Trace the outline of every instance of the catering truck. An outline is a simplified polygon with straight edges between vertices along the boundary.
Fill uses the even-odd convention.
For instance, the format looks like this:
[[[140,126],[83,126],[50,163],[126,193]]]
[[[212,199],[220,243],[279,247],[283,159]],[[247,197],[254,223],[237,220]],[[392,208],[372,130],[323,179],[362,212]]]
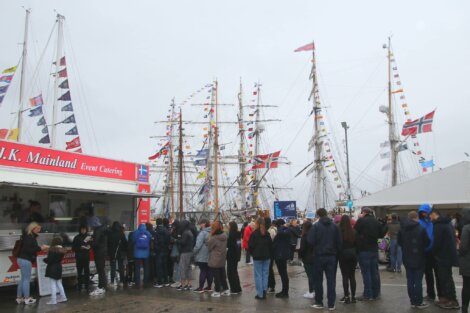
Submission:
[[[157,196],[150,193],[149,178],[149,169],[147,165],[115,160],[19,143],[0,139],[0,286],[13,285],[19,281],[20,274],[16,259],[12,255],[12,250],[16,241],[20,238],[23,228],[31,221],[38,221],[43,228],[38,238],[39,244],[49,244],[53,236],[59,235],[69,241],[77,234],[79,224],[98,218],[102,224],[110,224],[114,221],[119,221],[129,230],[133,230],[138,224],[148,222],[150,218],[150,198]],[[64,276],[76,275],[74,254],[71,250],[64,258]],[[33,270],[33,280],[37,270]]]

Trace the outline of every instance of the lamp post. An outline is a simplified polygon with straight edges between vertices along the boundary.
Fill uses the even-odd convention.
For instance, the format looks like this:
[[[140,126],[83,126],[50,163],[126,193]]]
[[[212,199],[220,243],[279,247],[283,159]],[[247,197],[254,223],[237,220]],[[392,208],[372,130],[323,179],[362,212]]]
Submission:
[[[346,122],[341,122],[341,126],[342,126],[345,132],[345,142],[346,152],[347,172],[347,196],[349,201],[351,201],[351,193],[350,174],[349,160],[348,141],[348,130],[349,128]]]

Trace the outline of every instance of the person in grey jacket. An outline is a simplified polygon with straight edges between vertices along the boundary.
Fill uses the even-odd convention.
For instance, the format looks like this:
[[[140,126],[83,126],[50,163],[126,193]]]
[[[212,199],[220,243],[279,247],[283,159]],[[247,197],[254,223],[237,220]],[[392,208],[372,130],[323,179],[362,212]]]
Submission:
[[[196,243],[193,252],[195,264],[199,267],[200,271],[199,280],[199,287],[193,291],[201,294],[205,291],[211,291],[211,288],[213,280],[212,272],[210,270],[208,266],[209,256],[209,251],[207,246],[207,242],[211,231],[210,222],[206,219],[202,218],[199,222],[200,231],[196,239]],[[207,287],[204,289],[204,285],[207,280]]]
[[[209,258],[208,265],[212,272],[214,277],[215,287],[215,292],[212,293],[212,297],[230,296],[230,291],[228,287],[226,276],[226,272],[225,268],[227,251],[227,236],[223,231],[222,224],[218,221],[214,221],[211,228],[211,234],[207,244],[209,251]]]
[[[463,280],[462,297],[462,313],[467,313],[470,299],[470,208],[463,209],[462,225],[464,225],[461,231],[461,238],[459,250],[459,271],[462,276]]]

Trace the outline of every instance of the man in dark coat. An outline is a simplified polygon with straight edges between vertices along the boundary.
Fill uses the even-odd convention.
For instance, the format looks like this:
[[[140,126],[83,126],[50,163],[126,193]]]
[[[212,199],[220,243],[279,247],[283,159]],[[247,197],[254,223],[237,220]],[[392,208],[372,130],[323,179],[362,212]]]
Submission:
[[[81,291],[83,286],[84,285],[87,292],[89,292],[90,271],[89,265],[90,261],[90,253],[91,245],[90,247],[91,237],[87,233],[87,226],[82,224],[79,228],[79,233],[74,237],[72,245],[73,250],[75,254],[77,273],[77,284],[78,291]]]
[[[413,308],[427,308],[429,305],[423,302],[423,292],[422,283],[425,266],[425,249],[429,244],[429,239],[425,229],[420,225],[418,215],[415,211],[411,211],[408,215],[408,219],[404,222],[403,227],[398,231],[397,238],[398,245],[402,248],[403,256],[403,260],[406,270],[408,293]]]
[[[163,219],[157,217],[156,223],[157,227],[156,228],[155,249],[154,249],[156,256],[156,265],[157,283],[155,287],[169,286],[168,262],[167,262],[170,252],[169,248],[170,242],[170,233],[168,229],[163,225]]]
[[[438,274],[437,276],[440,289],[442,296],[436,304],[442,308],[449,309],[453,309],[460,308],[456,298],[456,293],[455,286],[452,275],[452,266],[458,266],[458,258],[457,254],[455,233],[450,218],[441,216],[439,212],[435,209],[431,212],[430,217],[434,225],[434,236],[433,253],[436,262]]]
[[[380,279],[378,269],[378,239],[384,237],[386,230],[378,220],[374,217],[373,212],[370,208],[364,207],[362,210],[362,217],[358,219],[355,225],[355,229],[357,234],[357,248],[360,267],[364,285],[364,295],[356,300],[367,301],[374,300],[379,297],[380,289]]]
[[[461,239],[459,249],[459,272],[463,279],[462,298],[462,312],[467,313],[470,300],[470,208],[464,208],[463,211],[463,215],[461,221],[462,230],[461,231]]]
[[[285,221],[282,219],[278,219],[277,222],[278,227],[276,236],[274,237],[273,244],[274,258],[282,283],[282,291],[274,295],[279,298],[287,298],[289,290],[289,280],[287,270],[287,261],[291,259],[293,253],[291,249],[291,230],[285,226]]]
[[[96,270],[98,275],[98,288],[89,295],[95,296],[104,294],[106,292],[107,280],[106,278],[105,263],[107,252],[107,230],[106,226],[101,224],[97,219],[91,225],[93,228],[92,242],[91,244],[94,253]]]
[[[314,253],[314,276],[316,277],[315,282],[315,304],[311,307],[318,309],[323,309],[323,273],[325,273],[327,284],[328,309],[334,310],[336,297],[336,281],[337,259],[338,254],[341,249],[342,243],[341,235],[339,229],[327,215],[326,209],[321,208],[317,210],[316,214],[319,218],[318,222],[311,227],[307,235],[307,243],[312,246]]]

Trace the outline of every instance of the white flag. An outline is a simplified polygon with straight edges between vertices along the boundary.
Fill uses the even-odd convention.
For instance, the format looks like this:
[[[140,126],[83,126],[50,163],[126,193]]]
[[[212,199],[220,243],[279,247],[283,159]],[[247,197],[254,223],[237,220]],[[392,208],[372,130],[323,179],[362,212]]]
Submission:
[[[390,168],[390,164],[387,164],[383,166],[381,170],[383,171],[390,170],[391,166]]]

